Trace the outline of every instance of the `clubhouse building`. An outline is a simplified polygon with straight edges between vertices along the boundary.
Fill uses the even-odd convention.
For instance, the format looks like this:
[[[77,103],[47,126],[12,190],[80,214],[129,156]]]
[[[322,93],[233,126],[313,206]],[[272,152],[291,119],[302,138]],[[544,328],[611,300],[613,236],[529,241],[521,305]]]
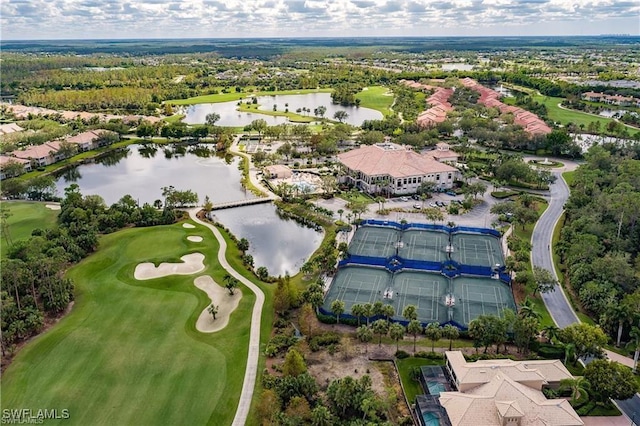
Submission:
[[[459,179],[459,170],[444,161],[456,162],[457,154],[450,150],[447,144],[439,144],[436,150],[427,153],[421,154],[405,147],[392,143],[383,143],[374,145],[362,146],[353,150],[339,154],[338,159],[342,167],[340,182],[351,184],[370,194],[383,193],[390,195],[414,194],[423,182],[434,182],[437,188],[448,189],[452,187],[455,180]]]

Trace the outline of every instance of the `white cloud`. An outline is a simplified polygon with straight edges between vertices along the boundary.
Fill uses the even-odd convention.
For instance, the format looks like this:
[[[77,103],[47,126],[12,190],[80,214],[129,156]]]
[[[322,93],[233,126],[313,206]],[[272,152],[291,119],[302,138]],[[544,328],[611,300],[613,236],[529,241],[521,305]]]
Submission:
[[[0,8],[1,39],[94,38],[160,37],[167,38],[218,37],[367,36],[528,35],[555,35],[621,33],[639,34],[640,1],[632,0],[623,1],[609,0],[183,0],[2,0]]]

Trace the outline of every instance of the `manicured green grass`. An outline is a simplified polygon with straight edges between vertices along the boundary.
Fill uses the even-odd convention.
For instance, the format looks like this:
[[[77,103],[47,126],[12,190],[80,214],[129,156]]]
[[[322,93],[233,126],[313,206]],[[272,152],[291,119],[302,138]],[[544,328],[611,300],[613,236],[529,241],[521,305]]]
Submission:
[[[571,187],[572,186],[575,179],[575,171],[570,171],[562,173],[562,176],[569,187]]]
[[[367,194],[357,191],[353,191],[355,192],[342,193],[338,195],[338,197],[348,202],[355,201],[353,202],[371,203],[375,202],[373,198]]]
[[[184,114],[174,114],[174,115],[167,117],[163,118],[163,122],[164,121],[168,123],[175,123],[179,122],[186,117]]]
[[[417,395],[425,394],[419,382],[412,380],[410,376],[410,370],[414,367],[418,367],[428,365],[444,365],[444,361],[440,361],[421,358],[415,358],[411,357],[395,361],[398,369],[399,374],[408,402],[413,403]]]
[[[354,96],[361,101],[360,106],[373,109],[379,111],[385,116],[386,116],[392,113],[390,109],[394,99],[394,96],[388,88],[381,86],[374,86],[366,88]]]
[[[304,94],[313,93],[330,93],[333,89],[309,89],[289,90],[275,91],[271,92],[235,93],[237,92],[206,95],[194,97],[186,99],[177,99],[164,101],[167,103],[174,105],[190,105],[204,103],[215,103],[239,100],[254,96],[286,95]]]
[[[38,228],[47,229],[54,227],[56,223],[58,212],[45,207],[46,203],[39,202],[9,201],[3,201],[2,204],[3,209],[7,209],[11,215],[7,220],[10,240],[14,243],[30,237],[33,230]],[[5,257],[9,242],[8,242],[4,235],[0,237],[0,256]]]
[[[290,122],[301,123],[307,123],[318,120],[320,119],[317,117],[309,116],[305,116],[298,114],[294,112],[285,112],[284,110],[280,111],[264,110],[259,109],[260,105],[258,104],[241,104],[237,110],[243,112],[248,112],[266,115],[271,116],[282,116],[287,117]]]
[[[533,96],[534,100],[543,104],[547,107],[547,114],[550,119],[556,122],[559,122],[564,125],[572,123],[578,126],[582,125],[586,128],[591,122],[600,122],[601,128],[603,129],[613,120],[604,117],[600,117],[596,115],[592,115],[582,112],[568,109],[564,109],[557,106],[565,99],[558,97],[551,97],[537,94]]]
[[[231,424],[242,386],[246,361],[251,312],[255,298],[252,292],[242,286],[243,297],[226,328],[214,334],[203,334],[195,331],[195,321],[209,302],[207,297],[192,284],[196,276],[210,274],[218,283],[223,281],[224,273],[217,261],[217,242],[208,229],[198,226],[190,231],[178,225],[126,230],[101,238],[99,251],[71,269],[67,275],[76,283],[76,302],[72,312],[55,326],[22,349],[2,378],[3,408],[68,408],[71,418],[64,424]],[[175,276],[145,281],[133,280],[133,271],[138,262],[174,259],[190,252],[204,252],[206,269],[202,273],[188,276]],[[268,289],[261,335],[266,337],[272,318],[270,311],[271,291]],[[189,243],[186,235],[200,235],[206,238],[200,243]],[[233,265],[240,262],[235,253],[229,260]]]

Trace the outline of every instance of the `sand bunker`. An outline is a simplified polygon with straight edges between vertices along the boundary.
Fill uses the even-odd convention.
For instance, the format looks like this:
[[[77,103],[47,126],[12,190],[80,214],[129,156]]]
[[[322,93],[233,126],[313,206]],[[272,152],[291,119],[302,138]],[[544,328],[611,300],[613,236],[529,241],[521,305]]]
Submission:
[[[208,311],[208,305],[202,312],[196,322],[196,329],[201,332],[206,333],[210,333],[218,331],[226,327],[229,321],[230,314],[236,309],[242,296],[242,292],[238,289],[236,289],[233,296],[229,294],[227,289],[219,285],[209,276],[204,275],[199,277],[194,280],[194,285],[198,288],[206,292],[214,305],[218,306],[218,312],[215,321]]]
[[[134,274],[135,279],[140,280],[145,280],[163,277],[170,275],[187,275],[196,273],[204,270],[205,266],[203,262],[205,256],[200,253],[192,253],[181,257],[182,263],[161,263],[157,268],[153,263],[149,262],[138,264],[135,269]]]
[[[61,206],[57,204],[46,204],[45,207],[52,210],[60,210],[61,208]]]
[[[187,239],[188,240],[192,242],[199,242],[203,241],[203,238],[200,236],[188,236]]]
[[[184,228],[191,229],[195,228],[195,226],[189,223],[184,223],[183,226]]]

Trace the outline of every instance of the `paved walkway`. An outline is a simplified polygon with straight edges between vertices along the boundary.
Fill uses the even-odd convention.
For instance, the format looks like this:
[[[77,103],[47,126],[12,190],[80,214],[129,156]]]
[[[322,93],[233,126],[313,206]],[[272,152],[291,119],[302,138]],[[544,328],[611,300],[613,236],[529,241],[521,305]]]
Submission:
[[[232,276],[248,287],[256,296],[256,302],[253,308],[251,322],[249,346],[246,369],[240,398],[234,419],[232,424],[235,426],[241,426],[245,424],[248,416],[253,396],[257,374],[259,356],[261,319],[262,311],[265,298],[263,293],[260,288],[244,277],[231,267],[227,261],[225,255],[227,246],[226,242],[220,232],[212,225],[202,221],[196,217],[196,213],[201,209],[199,208],[189,209],[190,218],[195,222],[209,228],[219,243],[218,260],[221,266]]]

